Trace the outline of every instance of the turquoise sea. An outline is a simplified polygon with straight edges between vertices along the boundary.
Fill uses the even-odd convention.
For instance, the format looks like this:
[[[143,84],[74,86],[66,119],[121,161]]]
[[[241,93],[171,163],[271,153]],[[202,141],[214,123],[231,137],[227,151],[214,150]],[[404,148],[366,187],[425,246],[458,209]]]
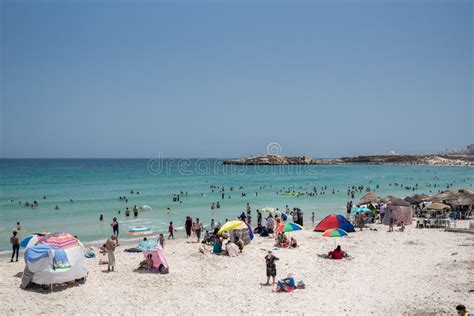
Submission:
[[[246,203],[250,203],[255,220],[255,208],[272,207],[284,210],[285,206],[302,208],[306,221],[310,220],[311,212],[319,219],[332,212],[344,213],[346,202],[351,199],[347,194],[347,188],[354,185],[370,186],[379,195],[393,194],[402,197],[416,193],[430,193],[445,189],[449,185],[453,188],[474,187],[474,168],[465,167],[401,166],[371,165],[285,166],[226,166],[216,159],[0,159],[0,251],[10,250],[9,238],[18,220],[22,226],[22,237],[32,232],[52,231],[66,231],[78,236],[84,243],[103,240],[111,234],[110,224],[113,217],[118,217],[120,224],[120,238],[126,238],[127,229],[137,226],[149,226],[157,232],[165,232],[169,221],[173,221],[176,228],[182,229],[185,216],[200,217],[207,225],[213,217],[216,222],[235,217],[246,209]],[[146,204],[152,207],[152,211],[140,212],[137,218],[125,216],[125,207],[132,209],[134,205],[141,206]],[[297,192],[313,192],[313,187],[317,187],[318,195],[283,195],[280,191],[289,188]],[[30,204],[35,200],[40,204],[34,208],[23,206],[27,200]],[[220,209],[210,210],[211,202],[220,202]],[[172,195],[181,193],[179,202],[172,202]],[[365,192],[358,192],[352,200],[356,202]],[[221,196],[220,187],[225,187],[225,198]],[[118,199],[121,195],[127,197],[128,203]],[[404,188],[417,185],[417,190]],[[104,221],[99,221],[100,214],[104,214]],[[168,215],[166,207],[172,208]],[[212,193],[211,186],[217,187]],[[55,210],[55,205],[59,206],[60,210]]]

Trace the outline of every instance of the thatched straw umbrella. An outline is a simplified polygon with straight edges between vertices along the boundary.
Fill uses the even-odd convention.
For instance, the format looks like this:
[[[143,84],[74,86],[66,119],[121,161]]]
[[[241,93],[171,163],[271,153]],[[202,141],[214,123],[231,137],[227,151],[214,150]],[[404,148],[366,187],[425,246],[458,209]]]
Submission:
[[[422,202],[430,200],[428,199],[431,197],[425,194],[416,194],[414,195],[409,197],[405,197],[404,200],[407,202],[413,204],[411,205],[416,205]]]
[[[376,194],[372,192],[368,192],[360,199],[359,204],[363,204],[374,203],[378,202],[380,199],[380,197],[376,195]]]
[[[436,202],[433,203],[424,207],[423,210],[424,211],[433,211],[440,212],[442,211],[451,209],[452,208],[448,205],[442,203]]]
[[[457,190],[450,190],[444,191],[432,197],[432,202],[442,202],[446,204],[459,206],[472,205],[474,204],[474,190],[470,189],[461,189]]]
[[[399,198],[391,195],[388,195],[380,200],[380,202],[387,203],[385,204],[396,206],[411,206],[411,204],[410,203]]]

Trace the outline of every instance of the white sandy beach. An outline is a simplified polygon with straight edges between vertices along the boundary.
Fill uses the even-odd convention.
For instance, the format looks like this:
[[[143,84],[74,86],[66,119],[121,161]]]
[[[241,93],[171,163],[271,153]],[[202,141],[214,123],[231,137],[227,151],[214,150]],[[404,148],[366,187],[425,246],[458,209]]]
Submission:
[[[320,233],[309,231],[291,233],[299,240],[300,248],[276,250],[278,276],[284,276],[291,271],[297,280],[302,278],[307,288],[290,293],[272,293],[272,287],[259,285],[266,280],[264,256],[273,243],[272,239],[257,237],[244,250],[243,254],[235,258],[199,253],[197,245],[181,239],[165,243],[165,250],[171,273],[164,275],[134,271],[143,254],[123,253],[124,245],[117,249],[117,271],[113,273],[104,272],[107,266],[97,265],[101,255],[89,260],[89,276],[85,284],[59,289],[52,293],[41,290],[23,290],[19,288],[24,262],[10,263],[4,256],[0,263],[0,315],[21,314],[162,314],[272,314],[277,313],[366,315],[371,314],[421,314],[438,313],[454,314],[456,304],[465,304],[470,310],[474,310],[474,293],[467,292],[474,288],[474,234],[450,233],[435,229],[415,229],[413,224],[404,232],[387,233],[387,226],[374,225],[379,231],[366,230],[351,234],[350,238],[338,239],[322,237]],[[353,260],[330,260],[317,257],[334,247],[335,241],[353,256]]]

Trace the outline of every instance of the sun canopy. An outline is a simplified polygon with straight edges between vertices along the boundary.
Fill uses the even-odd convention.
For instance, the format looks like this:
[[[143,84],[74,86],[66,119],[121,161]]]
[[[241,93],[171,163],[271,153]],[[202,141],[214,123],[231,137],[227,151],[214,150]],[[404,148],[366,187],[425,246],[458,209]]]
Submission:
[[[155,249],[143,251],[144,257],[146,258],[150,253],[152,256],[153,264],[153,268],[158,269],[160,265],[161,264],[162,264],[167,267],[168,267],[168,265],[165,257],[164,254],[163,247],[162,249],[161,245],[157,244],[154,248]]]

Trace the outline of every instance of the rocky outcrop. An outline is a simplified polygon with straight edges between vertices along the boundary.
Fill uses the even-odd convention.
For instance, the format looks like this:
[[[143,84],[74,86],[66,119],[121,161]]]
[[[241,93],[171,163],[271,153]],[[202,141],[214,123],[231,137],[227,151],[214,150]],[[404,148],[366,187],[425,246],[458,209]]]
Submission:
[[[307,156],[287,157],[276,155],[268,155],[266,156],[254,157],[223,161],[223,164],[242,165],[302,165],[325,164],[336,164],[343,163],[343,161],[338,159],[315,159]]]

